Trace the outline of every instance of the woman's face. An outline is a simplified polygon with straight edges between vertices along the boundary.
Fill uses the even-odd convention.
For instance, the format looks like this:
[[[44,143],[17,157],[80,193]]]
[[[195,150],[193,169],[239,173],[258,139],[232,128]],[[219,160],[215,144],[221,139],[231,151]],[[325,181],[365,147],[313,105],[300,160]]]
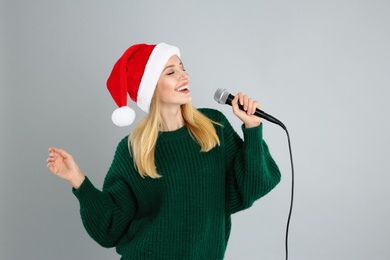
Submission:
[[[179,106],[187,103],[191,101],[191,97],[189,87],[189,77],[181,61],[178,56],[174,55],[167,62],[162,73],[161,74],[157,84],[158,93],[159,97],[160,105],[165,106]]]

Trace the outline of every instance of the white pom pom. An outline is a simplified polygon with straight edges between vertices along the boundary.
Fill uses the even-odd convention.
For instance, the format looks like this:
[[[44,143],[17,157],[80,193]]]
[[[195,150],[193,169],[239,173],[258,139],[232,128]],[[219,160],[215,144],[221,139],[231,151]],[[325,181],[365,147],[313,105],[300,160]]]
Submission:
[[[128,126],[132,124],[135,118],[135,111],[131,108],[127,106],[123,106],[123,107],[117,109],[113,112],[112,116],[112,120],[114,124],[121,127],[126,126]]]

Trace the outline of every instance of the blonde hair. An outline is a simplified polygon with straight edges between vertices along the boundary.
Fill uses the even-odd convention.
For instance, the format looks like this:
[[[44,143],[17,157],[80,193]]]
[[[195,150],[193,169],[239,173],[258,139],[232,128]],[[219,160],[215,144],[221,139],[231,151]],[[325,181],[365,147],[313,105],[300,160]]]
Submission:
[[[159,101],[156,88],[151,101],[150,110],[147,116],[140,121],[129,136],[129,150],[133,158],[134,164],[140,175],[143,177],[157,178],[162,177],[156,170],[154,157],[155,149],[160,127],[163,124],[158,105]],[[214,127],[214,124],[220,124],[211,120],[193,107],[191,103],[188,103],[181,106],[181,111],[186,125],[191,136],[198,142],[201,147],[200,152],[207,152],[220,143],[218,136]]]

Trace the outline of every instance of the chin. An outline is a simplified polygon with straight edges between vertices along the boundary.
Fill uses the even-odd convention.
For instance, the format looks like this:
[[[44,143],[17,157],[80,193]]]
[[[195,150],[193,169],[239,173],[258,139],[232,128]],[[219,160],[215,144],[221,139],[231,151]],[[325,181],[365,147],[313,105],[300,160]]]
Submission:
[[[184,104],[191,103],[192,99],[191,95],[190,97],[189,95],[188,101]]]
[[[181,106],[188,105],[186,104],[191,104],[191,99],[187,100],[189,101],[183,102],[182,102]]]

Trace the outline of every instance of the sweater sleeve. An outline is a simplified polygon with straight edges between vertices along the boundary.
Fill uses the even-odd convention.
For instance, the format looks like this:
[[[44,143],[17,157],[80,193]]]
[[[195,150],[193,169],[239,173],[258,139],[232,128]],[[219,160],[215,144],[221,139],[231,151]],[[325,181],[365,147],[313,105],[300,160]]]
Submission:
[[[226,119],[223,127],[227,175],[226,180],[226,200],[228,213],[232,214],[250,207],[256,200],[262,197],[272,190],[280,181],[281,176],[279,169],[270,153],[267,145],[262,137],[263,124],[257,127],[247,129],[242,125],[244,141],[240,138]]]
[[[81,218],[84,226],[89,235],[98,243],[104,247],[114,247],[120,239],[125,233],[130,222],[134,216],[136,211],[136,206],[134,198],[130,188],[124,178],[124,174],[128,172],[127,168],[130,164],[128,149],[126,149],[127,145],[123,144],[125,139],[118,145],[113,161],[105,179],[102,191],[96,189],[87,177],[77,191],[73,188],[73,192],[79,201]]]

